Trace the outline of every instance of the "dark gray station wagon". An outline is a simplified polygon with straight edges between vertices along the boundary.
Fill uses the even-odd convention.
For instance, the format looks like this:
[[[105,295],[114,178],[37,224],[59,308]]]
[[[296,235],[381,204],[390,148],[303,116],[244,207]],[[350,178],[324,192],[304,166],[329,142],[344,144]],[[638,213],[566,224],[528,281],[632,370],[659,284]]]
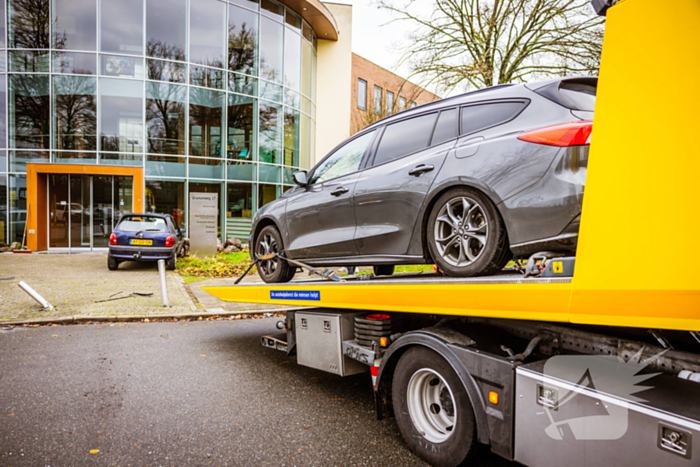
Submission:
[[[371,265],[379,275],[392,274],[396,264],[436,263],[447,275],[460,276],[488,275],[498,271],[513,257],[524,257],[541,250],[572,252],[576,250],[597,84],[597,78],[565,78],[535,83],[498,86],[431,103],[396,114],[371,125],[338,146],[309,172],[301,171],[293,174],[297,186],[256,212],[251,235],[251,255],[254,259],[273,252],[314,265]],[[279,257],[259,262],[258,272],[266,282],[287,282],[293,277],[295,268]]]

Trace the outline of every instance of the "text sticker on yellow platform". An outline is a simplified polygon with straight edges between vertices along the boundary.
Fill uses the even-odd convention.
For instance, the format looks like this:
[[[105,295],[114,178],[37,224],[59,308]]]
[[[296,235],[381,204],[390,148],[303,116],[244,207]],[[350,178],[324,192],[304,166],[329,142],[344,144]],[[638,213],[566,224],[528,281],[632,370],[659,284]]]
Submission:
[[[553,262],[552,264],[554,273],[563,273],[563,263],[561,262]]]

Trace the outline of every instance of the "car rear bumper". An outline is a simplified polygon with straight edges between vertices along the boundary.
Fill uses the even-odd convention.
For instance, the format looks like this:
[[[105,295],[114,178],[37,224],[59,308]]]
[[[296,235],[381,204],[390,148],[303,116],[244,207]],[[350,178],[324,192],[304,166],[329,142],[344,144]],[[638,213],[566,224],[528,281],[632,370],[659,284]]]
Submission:
[[[176,252],[176,247],[137,247],[129,245],[113,245],[109,247],[109,255],[116,259],[128,260],[147,261],[165,259],[169,258]]]

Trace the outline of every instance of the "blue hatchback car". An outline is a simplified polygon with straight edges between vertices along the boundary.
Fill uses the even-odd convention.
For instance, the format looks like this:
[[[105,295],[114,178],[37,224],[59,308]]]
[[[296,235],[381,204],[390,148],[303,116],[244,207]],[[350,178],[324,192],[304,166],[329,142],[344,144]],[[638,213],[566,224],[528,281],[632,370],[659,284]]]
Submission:
[[[173,216],[167,214],[143,213],[129,213],[123,215],[110,236],[109,244],[108,265],[109,270],[116,270],[122,261],[156,261],[161,259],[166,260],[166,268],[173,271],[176,267],[177,257],[183,254],[184,239],[183,232],[179,227]]]

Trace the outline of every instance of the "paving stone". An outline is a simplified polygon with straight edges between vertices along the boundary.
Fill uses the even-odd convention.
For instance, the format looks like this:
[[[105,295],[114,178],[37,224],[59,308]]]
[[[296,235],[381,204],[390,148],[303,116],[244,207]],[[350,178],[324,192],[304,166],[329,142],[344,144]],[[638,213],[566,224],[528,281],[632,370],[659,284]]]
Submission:
[[[76,315],[91,317],[110,317],[121,316],[138,317],[191,313],[199,310],[187,291],[183,280],[173,271],[167,271],[166,276],[170,308],[161,307],[159,277],[156,263],[142,263],[132,262],[122,263],[117,271],[108,271],[106,254],[29,254],[17,255],[2,253],[0,257],[0,277],[15,276],[10,280],[0,281],[0,321],[67,318]],[[17,285],[23,280],[53,305],[55,310],[41,311],[41,306]],[[134,296],[100,303],[95,302],[115,297],[128,295],[134,292],[154,294],[149,297]]]

